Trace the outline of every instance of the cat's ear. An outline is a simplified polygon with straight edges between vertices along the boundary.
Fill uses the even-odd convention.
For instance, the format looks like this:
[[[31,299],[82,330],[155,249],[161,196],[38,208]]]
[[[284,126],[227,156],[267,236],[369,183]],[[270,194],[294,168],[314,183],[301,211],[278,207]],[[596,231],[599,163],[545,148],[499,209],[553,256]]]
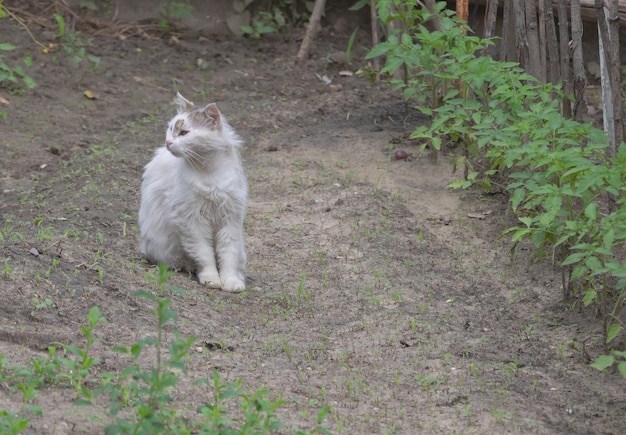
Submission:
[[[217,130],[221,130],[221,115],[215,103],[211,103],[204,108],[204,112],[208,120],[210,121],[212,129]]]
[[[190,101],[186,99],[178,92],[177,93],[175,99],[174,97],[174,101],[178,106],[178,114],[191,111],[194,107],[194,104]]]

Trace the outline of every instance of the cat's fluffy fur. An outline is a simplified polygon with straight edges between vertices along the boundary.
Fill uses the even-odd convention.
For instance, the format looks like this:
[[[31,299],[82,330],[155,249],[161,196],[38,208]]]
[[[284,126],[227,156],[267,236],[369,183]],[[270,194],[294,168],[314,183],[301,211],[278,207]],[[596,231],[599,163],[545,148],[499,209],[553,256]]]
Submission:
[[[174,101],[178,106],[178,112],[170,122],[167,129],[165,146],[158,149],[150,163],[145,167],[141,192],[141,203],[138,218],[140,229],[140,250],[152,263],[164,263],[171,267],[197,273],[198,281],[210,287],[235,292],[245,290],[245,271],[246,259],[243,236],[243,227],[247,198],[247,183],[238,150],[243,143],[213,103],[199,109],[178,93]]]

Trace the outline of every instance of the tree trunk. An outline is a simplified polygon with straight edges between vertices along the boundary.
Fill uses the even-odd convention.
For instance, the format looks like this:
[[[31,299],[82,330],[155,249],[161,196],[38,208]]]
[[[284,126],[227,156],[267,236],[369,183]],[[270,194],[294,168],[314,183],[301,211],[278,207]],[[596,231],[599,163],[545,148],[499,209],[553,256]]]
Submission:
[[[566,96],[563,99],[562,108],[563,116],[567,118],[571,118],[571,106],[569,98],[567,96],[572,94],[571,76],[569,54],[569,28],[567,8],[567,0],[558,0],[558,7],[559,32],[560,50],[560,66],[561,78]]]
[[[580,0],[571,0],[571,18],[572,36],[573,54],[572,58],[573,62],[573,80],[574,102],[573,119],[580,122],[584,122],[587,117],[587,107],[586,88],[587,82],[584,67],[582,44],[583,27],[580,12]]]

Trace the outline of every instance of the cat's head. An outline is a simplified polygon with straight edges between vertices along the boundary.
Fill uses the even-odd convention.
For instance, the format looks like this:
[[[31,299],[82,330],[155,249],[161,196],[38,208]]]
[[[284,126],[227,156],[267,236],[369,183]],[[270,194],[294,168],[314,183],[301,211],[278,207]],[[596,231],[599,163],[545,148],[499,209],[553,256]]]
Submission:
[[[216,105],[212,103],[204,107],[197,107],[190,101],[185,98],[178,92],[174,100],[178,107],[178,112],[169,123],[166,133],[166,147],[175,156],[184,158],[192,163],[198,163],[213,151],[223,151],[241,146],[241,141],[221,114]]]

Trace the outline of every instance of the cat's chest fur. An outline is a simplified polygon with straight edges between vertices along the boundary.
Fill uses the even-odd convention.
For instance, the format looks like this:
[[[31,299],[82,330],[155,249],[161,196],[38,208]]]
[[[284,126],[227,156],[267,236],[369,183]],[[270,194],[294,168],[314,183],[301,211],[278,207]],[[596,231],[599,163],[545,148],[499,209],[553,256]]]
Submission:
[[[212,168],[199,171],[186,167],[176,159],[175,167],[168,191],[167,197],[173,212],[186,216],[200,216],[212,222],[225,216],[230,212],[231,204],[235,203],[239,206],[244,206],[247,193],[243,172],[232,167],[225,170],[223,165],[227,162],[217,162]],[[164,149],[161,158],[170,160],[172,156]]]

